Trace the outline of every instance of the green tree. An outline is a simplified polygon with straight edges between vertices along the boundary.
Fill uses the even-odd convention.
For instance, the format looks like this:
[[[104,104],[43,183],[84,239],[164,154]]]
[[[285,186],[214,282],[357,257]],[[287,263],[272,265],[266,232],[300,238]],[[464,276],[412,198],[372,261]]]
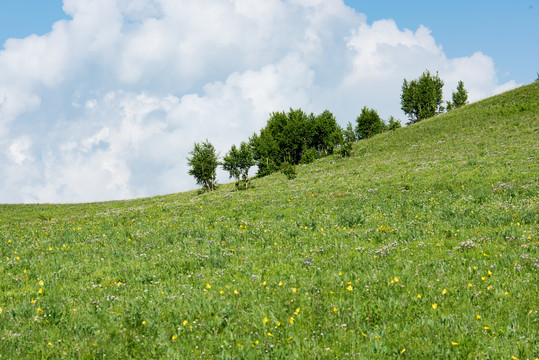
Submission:
[[[230,178],[234,178],[238,182],[240,181],[241,171],[239,165],[240,158],[239,151],[234,144],[231,149],[226,153],[221,164],[224,170],[229,173]]]
[[[459,81],[457,87],[457,91],[452,93],[452,107],[455,108],[461,107],[467,103],[468,95],[467,91],[464,87],[463,81]]]
[[[192,156],[187,158],[188,164],[191,168],[188,173],[193,176],[198,184],[211,191],[215,189],[217,185],[216,182],[216,171],[218,164],[219,166],[218,156],[213,145],[206,140],[205,142],[194,144],[194,149],[189,154]]]
[[[295,179],[297,177],[297,173],[296,169],[294,165],[289,163],[290,162],[283,162],[281,166],[281,171],[287,178],[289,180]]]
[[[257,176],[265,176],[270,174],[279,170],[279,164],[278,160],[280,156],[278,143],[273,137],[270,131],[263,128],[259,135],[255,133],[249,140],[250,145],[253,150],[253,156],[258,168]]]
[[[405,78],[402,86],[401,103],[401,108],[405,114],[407,114],[411,123],[415,123],[427,118],[434,116],[442,111],[442,96],[443,98],[442,90],[444,83],[439,77],[437,72],[436,76],[432,76],[427,69],[417,80],[413,80],[408,82]]]
[[[402,127],[400,121],[396,119],[392,116],[390,116],[390,117],[388,120],[387,129],[390,131],[392,131]]]
[[[310,148],[314,148],[320,153],[327,155],[332,154],[335,147],[343,143],[343,137],[342,130],[338,124],[333,114],[330,111],[326,110],[314,118],[312,114],[310,118],[311,123],[310,130],[310,134],[311,144],[308,144]]]
[[[279,112],[272,113],[266,125],[258,134],[254,134],[250,139],[250,144],[253,150],[254,158],[258,167],[258,176],[264,176],[280,170],[283,163],[287,162],[292,165],[310,162],[321,156],[331,154],[337,146],[343,142],[343,134],[332,113],[327,110],[316,116],[312,114],[308,115],[300,109],[290,109],[289,113]]]
[[[358,139],[365,139],[373,136],[377,134],[382,133],[385,129],[385,125],[378,114],[375,109],[369,109],[365,106],[362,110],[360,116],[357,117],[356,122],[356,126],[355,131]]]
[[[222,166],[225,171],[229,172],[230,177],[235,178],[238,186],[240,185],[240,180],[242,181],[245,188],[247,188],[249,183],[248,176],[249,169],[255,164],[252,150],[249,144],[242,142],[240,145],[239,150],[234,144],[227,154],[223,158]]]
[[[343,135],[344,139],[344,143],[351,143],[356,141],[357,139],[357,137],[353,126],[351,122],[348,122],[347,125],[346,130],[344,130]]]

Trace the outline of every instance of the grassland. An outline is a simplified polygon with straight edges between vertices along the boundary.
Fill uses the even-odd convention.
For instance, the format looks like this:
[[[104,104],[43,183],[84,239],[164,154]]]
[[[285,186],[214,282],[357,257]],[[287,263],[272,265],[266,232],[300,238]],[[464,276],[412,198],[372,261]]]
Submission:
[[[254,180],[252,189],[237,192],[230,183],[211,193],[190,192],[129,201],[68,205],[0,205],[0,358],[54,358],[335,359],[408,358],[419,359],[534,359],[539,357],[539,170],[538,166],[539,112],[539,82],[532,84],[422,122],[354,144],[352,158],[328,157],[298,168],[298,177],[288,182],[282,173]]]

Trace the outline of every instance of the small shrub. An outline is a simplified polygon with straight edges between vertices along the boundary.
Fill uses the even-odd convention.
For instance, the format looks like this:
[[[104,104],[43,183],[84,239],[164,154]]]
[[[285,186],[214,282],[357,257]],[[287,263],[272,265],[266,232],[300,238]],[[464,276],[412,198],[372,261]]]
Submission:
[[[347,142],[338,148],[336,152],[341,158],[350,157],[352,152],[352,144],[351,142]]]
[[[304,150],[301,156],[300,163],[303,164],[307,164],[311,163],[317,159],[319,158],[319,154],[317,150],[314,148],[309,148],[305,150]]]
[[[281,171],[287,178],[289,180],[295,179],[297,175],[296,168],[291,164],[287,162],[284,162],[281,167]]]

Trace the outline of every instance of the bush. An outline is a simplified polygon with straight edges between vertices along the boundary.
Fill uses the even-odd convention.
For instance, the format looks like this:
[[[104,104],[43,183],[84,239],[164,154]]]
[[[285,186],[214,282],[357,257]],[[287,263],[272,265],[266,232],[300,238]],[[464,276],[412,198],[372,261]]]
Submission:
[[[408,82],[405,78],[402,86],[401,103],[401,108],[405,114],[409,116],[410,123],[415,123],[427,118],[434,116],[442,111],[442,99],[443,95],[442,90],[444,84],[437,74],[433,77],[428,70],[423,73],[419,79]]]
[[[377,134],[382,133],[385,129],[385,125],[378,114],[376,110],[363,107],[360,116],[356,120],[357,125],[355,131],[358,139],[365,139],[373,136]]]
[[[187,158],[188,164],[191,168],[188,173],[193,176],[198,184],[203,186],[204,189],[212,191],[217,187],[216,176],[216,171],[218,164],[219,166],[218,156],[213,145],[206,140],[204,143],[195,143],[194,148],[189,154],[192,156]]]
[[[351,142],[347,142],[341,146],[336,152],[341,158],[343,158],[351,156],[352,150],[352,144]]]
[[[308,148],[302,152],[302,155],[300,161],[301,164],[307,164],[311,163],[315,160],[319,158],[319,154],[317,150],[313,148]]]
[[[295,166],[287,162],[284,162],[281,167],[281,171],[287,178],[289,180],[295,179],[297,176],[297,174]]]

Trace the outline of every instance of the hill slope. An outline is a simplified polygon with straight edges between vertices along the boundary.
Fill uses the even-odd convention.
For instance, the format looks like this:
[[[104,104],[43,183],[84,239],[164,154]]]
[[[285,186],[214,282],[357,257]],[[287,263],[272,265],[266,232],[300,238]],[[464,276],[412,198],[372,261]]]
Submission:
[[[356,143],[352,158],[329,157],[298,168],[298,178],[288,182],[281,173],[255,180],[253,189],[237,192],[229,184],[212,193],[191,192],[130,201],[69,205],[0,205],[0,354],[7,358],[95,358],[308,358],[381,358],[398,357],[425,358],[533,358],[539,356],[538,298],[539,270],[538,186],[539,86],[537,82],[408,127]]]

